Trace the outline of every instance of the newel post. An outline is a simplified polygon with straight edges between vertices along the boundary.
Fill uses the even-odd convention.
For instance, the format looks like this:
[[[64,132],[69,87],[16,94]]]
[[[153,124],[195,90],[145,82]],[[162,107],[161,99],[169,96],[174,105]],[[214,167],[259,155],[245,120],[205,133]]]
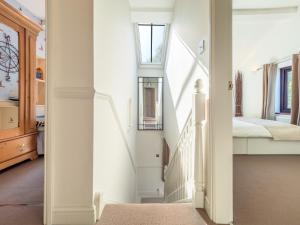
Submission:
[[[204,208],[205,194],[205,144],[206,136],[205,138],[206,122],[206,95],[204,89],[205,84],[203,80],[199,79],[195,82],[193,98],[193,106],[192,115],[194,127],[193,147],[194,155],[194,182],[193,199],[193,203],[195,208]]]

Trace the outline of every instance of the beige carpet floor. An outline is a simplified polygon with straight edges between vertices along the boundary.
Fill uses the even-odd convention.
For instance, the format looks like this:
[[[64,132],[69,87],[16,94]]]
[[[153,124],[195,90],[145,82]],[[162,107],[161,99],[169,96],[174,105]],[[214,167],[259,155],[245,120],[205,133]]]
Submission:
[[[107,205],[104,209],[100,220],[96,225],[206,225],[206,224],[197,211],[193,208],[191,204],[117,204],[113,205]]]
[[[44,173],[43,164],[44,166],[43,157],[33,161],[27,161],[14,166],[0,172],[0,225],[42,225],[43,221],[43,181]]]
[[[8,206],[6,207],[0,207],[0,225],[43,225],[43,207],[41,206],[28,206],[24,207],[24,206],[20,207],[14,206]]]
[[[234,217],[235,225],[300,225],[300,156],[234,156]]]
[[[300,225],[300,156],[234,156],[234,217],[235,225]],[[0,225],[42,225],[43,209],[43,158],[38,160],[25,162],[9,169],[0,172]],[[207,225],[194,208],[188,204],[125,204],[123,205],[107,205],[104,210],[101,219],[96,225]],[[28,204],[26,207],[22,204]]]

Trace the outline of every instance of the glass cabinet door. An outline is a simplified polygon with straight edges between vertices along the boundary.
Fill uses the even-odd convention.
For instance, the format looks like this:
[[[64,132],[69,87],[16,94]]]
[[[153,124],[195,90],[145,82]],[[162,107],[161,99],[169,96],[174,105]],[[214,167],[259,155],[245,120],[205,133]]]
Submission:
[[[3,138],[20,134],[22,133],[23,119],[23,99],[24,97],[22,93],[24,89],[24,80],[21,56],[22,56],[21,49],[23,53],[24,51],[23,47],[23,42],[22,42],[24,35],[22,28],[12,22],[4,17],[0,16],[0,138]]]

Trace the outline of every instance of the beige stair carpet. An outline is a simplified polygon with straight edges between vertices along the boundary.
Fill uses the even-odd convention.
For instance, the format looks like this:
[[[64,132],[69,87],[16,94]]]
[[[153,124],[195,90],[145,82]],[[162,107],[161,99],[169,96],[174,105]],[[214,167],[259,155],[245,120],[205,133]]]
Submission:
[[[206,225],[206,224],[197,211],[193,208],[191,204],[113,204],[105,206],[101,217],[97,225]]]

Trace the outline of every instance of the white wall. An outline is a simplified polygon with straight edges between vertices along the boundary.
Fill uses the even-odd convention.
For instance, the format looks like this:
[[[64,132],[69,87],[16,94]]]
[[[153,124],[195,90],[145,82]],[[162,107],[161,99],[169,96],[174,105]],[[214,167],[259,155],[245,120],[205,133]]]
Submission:
[[[22,10],[21,13],[28,17],[33,21],[39,24],[41,22],[42,18],[40,18],[34,15],[31,11],[21,4],[20,4],[18,0],[6,0],[4,1],[8,3],[16,9],[19,10],[21,9]]]
[[[165,137],[172,151],[174,151],[180,134],[192,107],[192,97],[194,82],[197,78],[207,78],[207,73],[206,75],[209,59],[209,52],[207,51],[209,44],[209,0],[177,0],[174,7],[173,22],[171,26],[168,47],[167,59],[165,71],[166,75],[165,82],[165,106],[164,117]],[[206,50],[202,55],[198,55],[198,45],[201,40],[205,40]]]
[[[94,87],[96,91],[96,95],[94,103],[94,167],[93,171],[94,175],[94,192],[99,192],[103,194],[104,202],[134,202],[136,197],[136,184],[135,151],[136,120],[137,78],[137,72],[134,31],[130,16],[130,9],[128,1],[120,0],[94,0]]]
[[[137,198],[139,202],[143,198],[148,198],[163,197],[164,188],[164,184],[161,178],[162,172],[162,164],[163,132],[159,131],[137,131],[136,139],[137,161]],[[164,77],[164,70],[157,68],[138,68],[138,76],[145,77]],[[157,159],[156,154],[160,154]]]
[[[137,193],[139,200],[140,198],[159,197],[163,197],[164,188],[164,184],[161,178],[162,172],[162,157],[163,139],[163,135],[161,131],[138,131],[137,134],[137,171],[138,187]],[[155,157],[157,153],[160,157]]]
[[[159,68],[139,68],[138,71],[138,76],[143,77],[164,77],[164,70]]]
[[[261,118],[262,108],[263,82],[263,77],[262,70],[256,71],[245,71],[245,73],[243,69],[243,113],[245,117],[252,117]]]
[[[234,16],[233,21],[233,57],[234,61],[233,65],[235,70],[240,69],[244,74],[244,115],[250,117],[260,117],[262,108],[262,70],[256,71],[261,65],[285,58],[300,51],[300,30],[295,28],[300,26],[300,13],[299,9],[297,13],[284,14],[254,15],[249,15],[245,16],[239,15]]]
[[[36,51],[37,57],[42,58],[46,58],[46,33],[45,31],[41,31],[38,36],[37,39],[37,41],[36,46],[37,44]]]
[[[47,70],[48,78],[47,82],[48,86],[47,93],[47,114],[46,141],[47,145],[46,150],[46,176],[47,188],[46,190],[47,224],[94,224],[93,189],[93,96],[93,0],[64,0],[66,1],[57,0],[47,1],[47,24],[48,28],[47,39],[47,60],[48,66]]]

